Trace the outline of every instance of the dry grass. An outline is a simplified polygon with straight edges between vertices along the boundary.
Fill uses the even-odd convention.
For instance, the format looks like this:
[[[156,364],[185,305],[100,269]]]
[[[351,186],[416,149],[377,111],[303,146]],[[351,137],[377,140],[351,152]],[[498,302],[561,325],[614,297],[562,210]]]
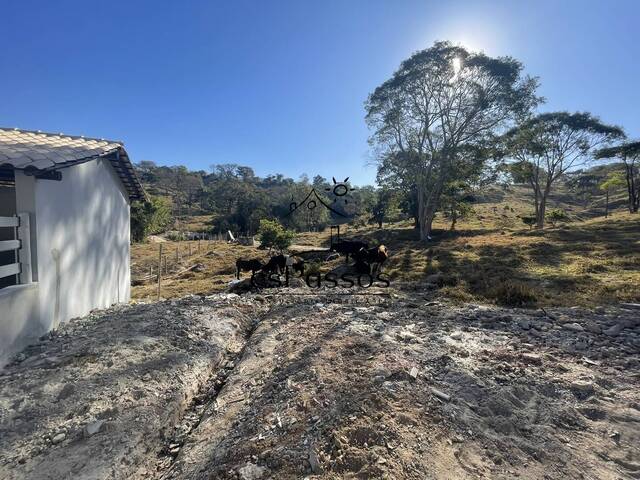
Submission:
[[[224,289],[235,276],[235,262],[237,258],[268,258],[267,252],[254,247],[244,246],[215,241],[187,241],[173,242],[167,241],[162,244],[163,252],[167,257],[168,275],[163,272],[163,276],[161,284],[161,298],[175,298],[190,294],[205,294]],[[160,244],[156,243],[133,244],[131,252],[133,262],[132,275],[134,281],[149,274],[151,266],[155,275],[157,269]],[[156,299],[157,285],[156,280],[132,286],[132,298],[137,299]],[[202,272],[189,271],[180,275],[176,274],[197,263],[202,263],[206,269]],[[178,259],[176,263],[176,249],[178,249]],[[193,255],[189,256],[189,246]],[[200,252],[197,251],[200,243]]]
[[[617,213],[608,219],[598,218],[538,231],[526,228],[498,228],[495,222],[482,229],[471,223],[463,223],[455,233],[442,230],[435,233],[438,240],[427,246],[418,241],[412,228],[405,226],[385,231],[363,231],[360,236],[387,244],[392,250],[392,255],[386,267],[386,272],[396,279],[420,281],[430,274],[441,272],[450,280],[442,292],[462,300],[499,301],[505,289],[526,289],[538,305],[588,306],[625,301],[640,301],[640,223],[637,216]]]
[[[510,303],[568,306],[578,305],[589,306],[627,301],[640,301],[640,220],[638,216],[618,212],[606,219],[583,207],[558,194],[550,207],[559,206],[569,212],[572,222],[542,231],[530,230],[517,216],[530,213],[526,190],[517,188],[509,191],[491,189],[474,207],[477,215],[459,222],[456,231],[450,233],[447,219],[438,218],[434,224],[436,241],[426,244],[420,242],[410,222],[387,225],[381,231],[374,227],[358,228],[347,225],[341,226],[341,237],[366,239],[371,244],[383,243],[390,249],[391,255],[384,271],[396,281],[424,282],[428,274],[443,273],[439,293],[456,300]],[[175,265],[175,242],[166,242],[164,247],[169,253],[169,268],[174,271],[200,261],[207,269],[203,273],[188,272],[179,278],[163,281],[162,296],[166,298],[193,293],[204,293],[223,289],[233,277],[235,260],[239,258],[268,257],[267,252],[254,248],[218,242],[202,242],[202,253],[199,257],[185,258]],[[157,264],[158,244],[133,245],[134,278],[148,272],[149,266]],[[295,240],[296,244],[328,247],[331,235],[328,229],[323,232],[300,233]],[[133,287],[133,298],[149,298],[155,296],[155,284]],[[179,242],[180,250],[185,253],[190,243],[196,249],[195,242]],[[192,224],[202,223],[203,218],[195,218]]]

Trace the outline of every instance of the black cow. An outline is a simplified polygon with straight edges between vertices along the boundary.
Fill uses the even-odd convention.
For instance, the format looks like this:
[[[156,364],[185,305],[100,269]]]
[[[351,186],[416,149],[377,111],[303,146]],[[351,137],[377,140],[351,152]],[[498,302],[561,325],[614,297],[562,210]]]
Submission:
[[[340,254],[344,254],[346,258],[346,262],[348,262],[349,254],[353,255],[363,249],[368,249],[368,244],[361,241],[357,241],[343,240],[331,244],[330,251],[339,253]]]
[[[255,273],[263,268],[263,263],[259,259],[255,259],[247,260],[238,259],[236,262],[236,278],[240,280],[240,271],[252,271],[252,277]]]
[[[279,274],[285,271],[287,261],[287,257],[281,254],[271,257],[270,259],[261,269],[266,273],[271,273],[276,272]]]
[[[380,246],[369,249],[364,248],[354,254],[356,270],[360,273],[371,273],[371,267],[375,265],[374,272],[380,270],[383,264],[388,258],[388,249],[383,245],[378,245]]]

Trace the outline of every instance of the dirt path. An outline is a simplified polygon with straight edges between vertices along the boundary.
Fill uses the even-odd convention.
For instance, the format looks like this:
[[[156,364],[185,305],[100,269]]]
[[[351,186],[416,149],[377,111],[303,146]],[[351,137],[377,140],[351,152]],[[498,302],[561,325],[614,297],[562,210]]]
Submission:
[[[603,479],[640,478],[640,311],[620,309],[509,310],[477,305],[455,306],[432,301],[425,292],[362,296],[339,295],[329,290],[317,294],[292,289],[265,295],[224,296],[134,307],[83,320],[66,334],[46,343],[34,362],[31,355],[0,377],[2,406],[0,478],[138,478],[173,479],[226,478],[232,479],[345,478],[466,478]],[[88,354],[77,356],[81,345],[101,333],[105,339],[104,347],[93,341]],[[100,418],[106,420],[97,433],[88,436],[86,427]],[[108,381],[101,382],[91,369],[111,369]],[[58,351],[64,360],[50,367],[44,359]],[[146,350],[140,336],[151,337],[156,347]],[[53,443],[58,432],[66,433],[63,441]],[[253,332],[246,342],[242,332]]]
[[[328,296],[302,299],[280,299],[257,328],[215,402],[208,407],[199,426],[189,436],[172,466],[160,475],[162,479],[229,478],[435,478],[579,478],[608,479],[640,477],[640,395],[638,391],[639,326],[634,312],[618,310],[597,314],[575,310],[553,310],[552,319],[539,312],[504,310],[477,306],[453,307],[430,302],[415,296],[403,299]],[[595,330],[624,325],[615,337]]]

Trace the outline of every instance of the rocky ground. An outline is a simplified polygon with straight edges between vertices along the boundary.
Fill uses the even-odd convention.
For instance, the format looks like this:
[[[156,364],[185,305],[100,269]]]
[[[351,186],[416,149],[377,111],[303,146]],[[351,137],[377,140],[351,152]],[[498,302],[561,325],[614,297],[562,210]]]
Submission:
[[[622,308],[522,310],[480,305],[455,305],[433,300],[430,293],[418,290],[370,289],[365,294],[349,295],[345,290],[292,288],[239,296],[225,294],[109,310],[64,326],[58,333],[25,352],[0,375],[0,478],[127,478],[186,479],[211,478],[248,479],[317,478],[559,478],[612,479],[640,477],[640,312],[632,305]]]

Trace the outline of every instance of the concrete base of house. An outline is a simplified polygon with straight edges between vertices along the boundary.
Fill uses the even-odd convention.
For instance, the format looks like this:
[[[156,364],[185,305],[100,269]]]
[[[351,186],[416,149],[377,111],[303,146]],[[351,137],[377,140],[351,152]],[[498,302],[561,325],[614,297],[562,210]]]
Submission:
[[[26,346],[37,341],[37,339],[48,331],[49,326],[42,323],[39,308],[39,283],[35,283],[11,286],[0,289],[0,369],[10,360],[11,356],[20,351]]]

